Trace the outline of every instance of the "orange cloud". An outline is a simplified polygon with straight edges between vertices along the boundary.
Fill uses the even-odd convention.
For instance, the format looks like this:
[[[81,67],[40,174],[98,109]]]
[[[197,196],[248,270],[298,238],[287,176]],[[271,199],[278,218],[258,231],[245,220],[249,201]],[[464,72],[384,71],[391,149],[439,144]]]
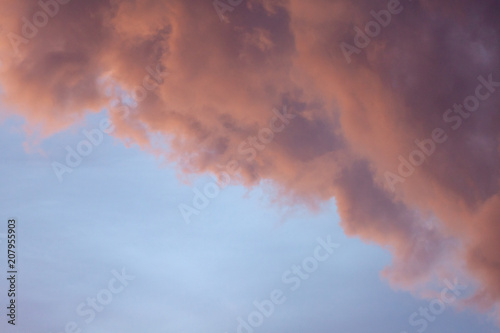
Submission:
[[[223,24],[210,1],[170,1],[96,0],[60,2],[45,0],[43,4],[58,4],[58,13],[50,16],[34,35],[14,47],[11,39],[4,37],[0,43],[0,56],[5,66],[1,76],[4,103],[26,118],[31,126],[42,125],[47,136],[79,120],[86,111],[96,112],[123,96],[106,94],[103,82],[113,82],[130,93],[142,82],[148,65],[170,74],[126,117],[119,113],[112,115],[118,137],[135,142],[177,163],[182,171],[194,173],[213,171],[233,158],[239,144],[266,126],[274,108],[292,110],[297,118],[251,162],[242,161],[240,181],[248,187],[268,178],[276,184],[281,197],[314,206],[335,196],[345,233],[388,248],[394,255],[394,263],[383,273],[394,285],[407,288],[427,282],[436,275],[463,269],[480,284],[470,301],[485,311],[493,309],[500,302],[499,224],[499,113],[500,92],[494,82],[489,95],[475,111],[463,111],[461,128],[453,129],[442,114],[475,93],[479,75],[500,82],[498,36],[500,29],[498,21],[499,5],[494,0],[427,1],[309,1],[247,0],[225,14],[228,22]],[[435,128],[441,128],[449,137],[392,192],[384,174],[397,171],[400,155],[406,158],[418,147],[414,141],[430,138]],[[22,36],[26,19],[31,22],[43,8],[32,0],[0,5],[3,31]],[[392,7],[394,12],[389,23],[378,31],[369,29],[369,24]],[[341,43],[349,43],[357,48],[348,62]],[[168,151],[154,145],[151,138],[161,136],[168,145]],[[369,43],[356,45],[356,38],[369,38]]]

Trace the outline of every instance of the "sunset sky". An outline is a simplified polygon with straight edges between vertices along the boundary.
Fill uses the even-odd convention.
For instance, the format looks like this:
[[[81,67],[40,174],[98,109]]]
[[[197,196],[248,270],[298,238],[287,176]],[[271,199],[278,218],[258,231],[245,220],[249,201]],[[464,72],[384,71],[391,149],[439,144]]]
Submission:
[[[500,325],[500,3],[496,0],[306,0],[21,0],[0,2],[0,219],[0,268],[7,279],[7,220],[17,219],[16,248],[17,261],[15,326],[8,322],[9,280],[0,279],[0,332],[53,333],[149,332],[153,333],[378,332],[410,333],[417,332],[499,333]]]

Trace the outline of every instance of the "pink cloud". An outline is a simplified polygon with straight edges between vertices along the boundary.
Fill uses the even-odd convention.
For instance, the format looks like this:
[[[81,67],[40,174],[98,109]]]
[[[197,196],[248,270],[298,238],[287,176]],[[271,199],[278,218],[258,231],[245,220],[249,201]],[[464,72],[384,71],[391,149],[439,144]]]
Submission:
[[[344,42],[355,46],[356,28],[362,29],[374,18],[373,13],[398,5],[389,1],[246,1],[227,14],[229,24],[221,22],[210,1],[74,1],[59,5],[59,12],[16,52],[8,38],[0,41],[0,57],[6,65],[1,75],[3,102],[25,117],[31,126],[43,125],[45,136],[56,132],[79,120],[86,111],[97,112],[119,96],[107,96],[100,81],[111,80],[129,92],[143,82],[147,66],[157,66],[170,74],[127,117],[113,114],[117,136],[151,150],[151,135],[162,135],[170,147],[169,151],[153,150],[178,163],[184,172],[217,171],[216,165],[229,162],[237,151],[238,144],[267,125],[273,108],[289,108],[297,117],[257,158],[249,162],[242,159],[241,182],[249,187],[265,179],[273,180],[283,198],[313,206],[335,196],[345,233],[392,250],[394,261],[383,273],[394,286],[409,288],[428,282],[434,275],[463,269],[480,284],[470,303],[486,311],[494,308],[500,300],[499,221],[499,92],[495,90],[454,130],[442,115],[474,93],[480,76],[500,82],[498,36],[500,29],[498,21],[499,5],[494,0],[428,1],[402,1],[389,23],[347,62],[340,45]],[[430,138],[435,128],[442,128],[448,137],[413,173],[391,191],[384,176],[387,171],[397,172],[400,155],[406,158],[417,148],[415,141]],[[0,5],[4,31],[22,35],[23,16],[30,20],[41,8],[31,0]]]

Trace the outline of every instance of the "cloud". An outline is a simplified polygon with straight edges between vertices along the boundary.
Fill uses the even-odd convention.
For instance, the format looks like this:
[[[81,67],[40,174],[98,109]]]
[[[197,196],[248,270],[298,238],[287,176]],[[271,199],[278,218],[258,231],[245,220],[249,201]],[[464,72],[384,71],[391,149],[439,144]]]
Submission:
[[[147,65],[170,74],[127,116],[112,114],[116,135],[177,163],[182,172],[195,173],[213,171],[233,158],[240,143],[267,125],[274,108],[291,110],[298,117],[252,162],[242,161],[240,182],[251,187],[264,179],[274,181],[280,198],[289,203],[304,202],[313,207],[335,196],[345,233],[390,249],[395,261],[383,273],[394,286],[412,289],[440,275],[462,270],[478,281],[478,289],[469,302],[487,312],[500,302],[499,222],[500,118],[498,111],[500,93],[494,83],[481,89],[490,92],[475,111],[457,113],[454,108],[475,93],[480,77],[500,82],[498,3],[492,0],[428,1],[308,1],[248,0],[225,14],[229,23],[222,23],[211,1],[135,1],[131,0],[75,1],[59,5],[59,11],[30,39],[14,48],[7,32],[22,36],[23,16],[31,21],[41,6],[28,0],[1,5],[4,37],[0,43],[0,57],[5,65],[1,77],[4,103],[28,120],[28,130],[41,126],[46,137],[79,120],[86,111],[96,112],[124,96],[106,94],[106,84],[112,82],[129,93],[143,81]],[[438,127],[449,137],[410,174],[395,184],[395,192],[387,185],[386,172],[397,174],[400,156],[407,158],[417,148],[415,140],[427,140]],[[368,45],[357,48],[356,36],[383,10],[395,9],[389,23],[371,36]],[[448,110],[462,122],[456,130],[444,115]],[[348,64],[342,42],[356,47]]]

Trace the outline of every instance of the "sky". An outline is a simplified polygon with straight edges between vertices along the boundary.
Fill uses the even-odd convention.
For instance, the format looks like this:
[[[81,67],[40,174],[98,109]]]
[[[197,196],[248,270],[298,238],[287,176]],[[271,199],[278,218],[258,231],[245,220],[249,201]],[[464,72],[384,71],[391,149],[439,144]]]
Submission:
[[[223,333],[284,332],[465,332],[498,333],[500,325],[500,226],[500,141],[499,2],[492,0],[395,1],[300,0],[164,0],[25,0],[0,4],[0,183],[0,263],[1,332],[219,332]],[[16,274],[7,273],[8,220],[15,219]],[[7,315],[14,299],[15,320]]]

